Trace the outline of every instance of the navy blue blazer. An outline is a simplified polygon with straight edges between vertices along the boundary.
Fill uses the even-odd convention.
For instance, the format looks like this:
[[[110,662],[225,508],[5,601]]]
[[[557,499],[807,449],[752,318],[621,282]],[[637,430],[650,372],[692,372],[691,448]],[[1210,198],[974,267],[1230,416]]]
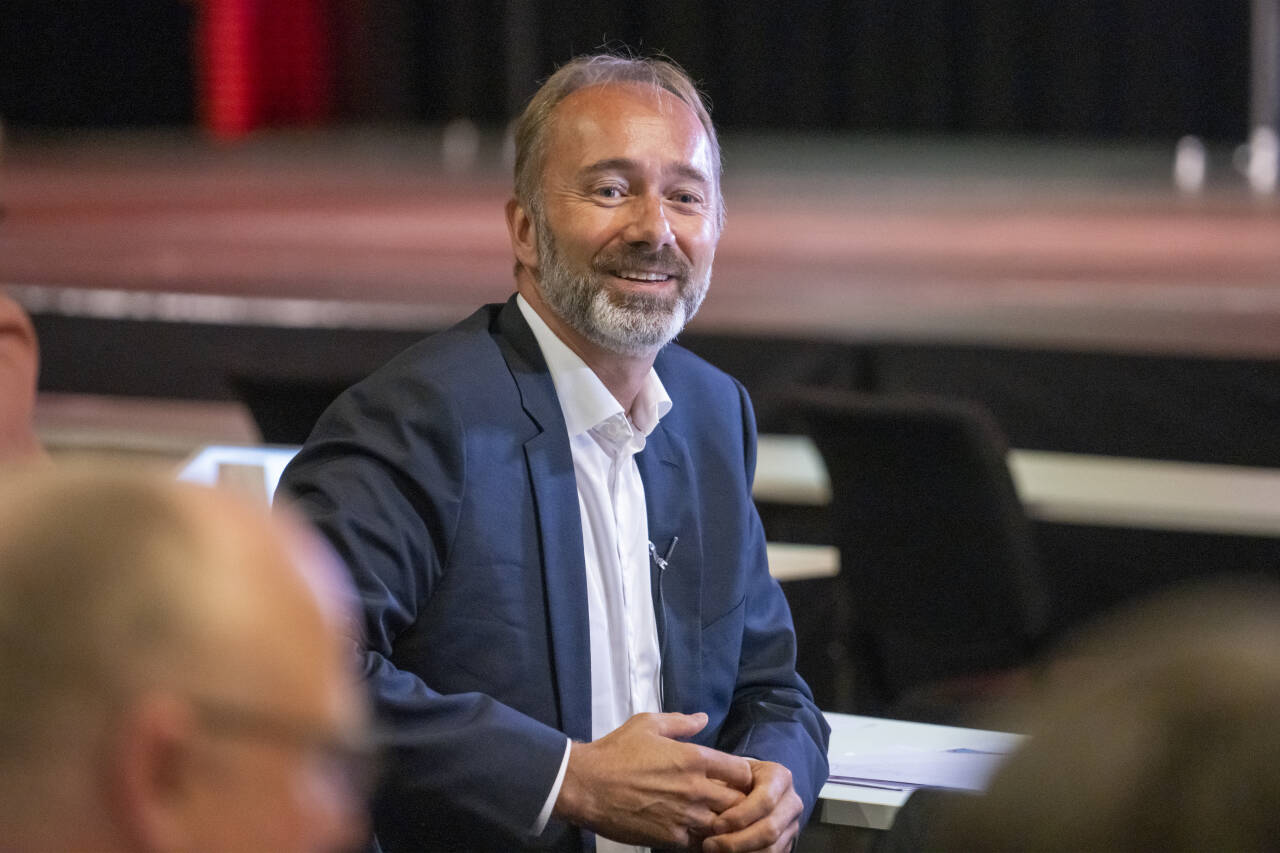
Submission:
[[[484,307],[459,325],[421,341],[342,395],[327,411],[282,477],[282,487],[330,539],[351,569],[364,611],[363,666],[381,723],[391,731],[389,776],[374,804],[374,827],[383,850],[592,849],[594,836],[554,820],[537,839],[529,834],[558,772],[568,737],[591,739],[589,637],[584,554],[574,468],[560,405],[540,350],[513,300]],[[666,346],[654,365],[674,403],[636,459],[646,490],[649,536],[661,552],[680,537],[667,569],[651,569],[661,651],[664,710],[708,713],[710,722],[695,742],[789,766],[808,814],[827,775],[827,726],[794,666],[794,631],[785,597],[767,570],[764,534],[749,493],[755,465],[755,422],[743,386],[677,345]]]

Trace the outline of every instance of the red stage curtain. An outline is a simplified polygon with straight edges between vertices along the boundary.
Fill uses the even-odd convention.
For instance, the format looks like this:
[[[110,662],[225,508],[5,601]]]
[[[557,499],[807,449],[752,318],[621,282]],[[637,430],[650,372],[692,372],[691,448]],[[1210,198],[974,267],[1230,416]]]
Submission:
[[[202,124],[217,138],[237,138],[260,126],[319,123],[331,117],[334,97],[334,48],[331,36],[333,18],[326,0],[201,0],[196,47]]]

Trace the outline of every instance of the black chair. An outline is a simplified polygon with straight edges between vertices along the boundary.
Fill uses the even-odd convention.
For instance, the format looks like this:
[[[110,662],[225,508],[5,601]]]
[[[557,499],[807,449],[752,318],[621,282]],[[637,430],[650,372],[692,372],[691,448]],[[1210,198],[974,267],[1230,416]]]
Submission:
[[[273,444],[303,444],[321,415],[337,396],[361,378],[316,379],[233,376],[229,380],[234,393],[246,405],[260,432],[264,443]]]
[[[847,633],[853,670],[853,711],[943,722],[963,722],[975,705],[1006,689],[1034,658],[1048,626],[1048,598],[1032,536],[1007,466],[1005,438],[989,414],[979,406],[944,397],[812,390],[790,395],[796,428],[811,435],[823,456],[832,483],[832,543],[838,545],[851,624]]]

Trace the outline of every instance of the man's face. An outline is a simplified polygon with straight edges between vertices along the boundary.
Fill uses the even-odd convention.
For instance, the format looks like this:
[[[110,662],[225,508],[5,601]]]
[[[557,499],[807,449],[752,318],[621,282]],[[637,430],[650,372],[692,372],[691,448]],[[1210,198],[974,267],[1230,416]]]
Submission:
[[[636,84],[606,84],[578,90],[559,103],[553,113],[542,180],[542,210],[531,212],[538,239],[538,285],[543,299],[573,330],[608,351],[630,356],[650,355],[673,338],[695,314],[707,293],[718,236],[718,196],[710,144],[696,114],[671,94]]]
[[[285,853],[328,853],[353,849],[362,842],[367,827],[363,754],[369,712],[353,671],[349,644],[339,629],[340,621],[349,615],[321,557],[330,558],[310,540],[299,538],[288,554],[276,547],[258,568],[259,585],[247,591],[257,603],[243,625],[231,625],[209,648],[222,650],[221,666],[213,667],[206,687],[189,698],[198,724],[197,752],[203,759],[191,815],[194,835],[208,851],[270,850]],[[296,574],[286,561],[305,567]],[[232,631],[252,638],[240,643]]]
[[[204,791],[194,833],[200,840],[201,849],[216,853],[255,849],[300,853],[338,853],[356,848],[363,840],[366,825],[363,783],[352,759],[350,731],[313,711],[298,714],[271,706],[275,703],[239,704],[201,708],[207,730],[203,779]]]

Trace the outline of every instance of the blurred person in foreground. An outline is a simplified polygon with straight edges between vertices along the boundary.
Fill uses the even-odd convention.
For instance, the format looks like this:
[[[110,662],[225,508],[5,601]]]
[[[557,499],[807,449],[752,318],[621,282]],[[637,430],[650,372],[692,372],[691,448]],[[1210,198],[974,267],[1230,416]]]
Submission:
[[[703,302],[723,221],[718,143],[704,103],[689,78],[669,61],[602,55],[573,60],[547,79],[517,122],[514,198],[506,206],[517,294],[416,345],[335,401],[283,476],[282,485],[334,544],[353,572],[365,607],[365,667],[382,721],[396,733],[388,784],[374,807],[377,839],[385,851],[550,849],[615,851],[690,846],[706,851],[789,850],[827,775],[825,721],[795,668],[795,638],[787,602],[768,570],[763,530],[750,496],[756,449],[754,413],[742,385],[671,342]]]
[[[17,473],[0,484],[0,848],[6,851],[204,851],[222,853],[350,850],[364,834],[361,793],[349,772],[365,745],[366,707],[352,670],[351,645],[338,628],[350,622],[341,573],[325,562],[329,552],[299,524],[266,516],[210,489],[98,470],[46,470]]]
[[[947,799],[948,808],[939,810],[937,832],[930,849],[985,851],[1187,851],[1274,851],[1280,843],[1280,588],[1273,583],[1229,581],[1177,589],[1107,619],[1072,643],[1050,668],[1045,690],[1013,726],[1031,737],[996,773],[985,796]]]
[[[19,304],[0,292],[0,464],[26,460],[44,455],[33,428],[33,415],[36,395],[38,368],[38,352],[35,331],[30,319]]]

